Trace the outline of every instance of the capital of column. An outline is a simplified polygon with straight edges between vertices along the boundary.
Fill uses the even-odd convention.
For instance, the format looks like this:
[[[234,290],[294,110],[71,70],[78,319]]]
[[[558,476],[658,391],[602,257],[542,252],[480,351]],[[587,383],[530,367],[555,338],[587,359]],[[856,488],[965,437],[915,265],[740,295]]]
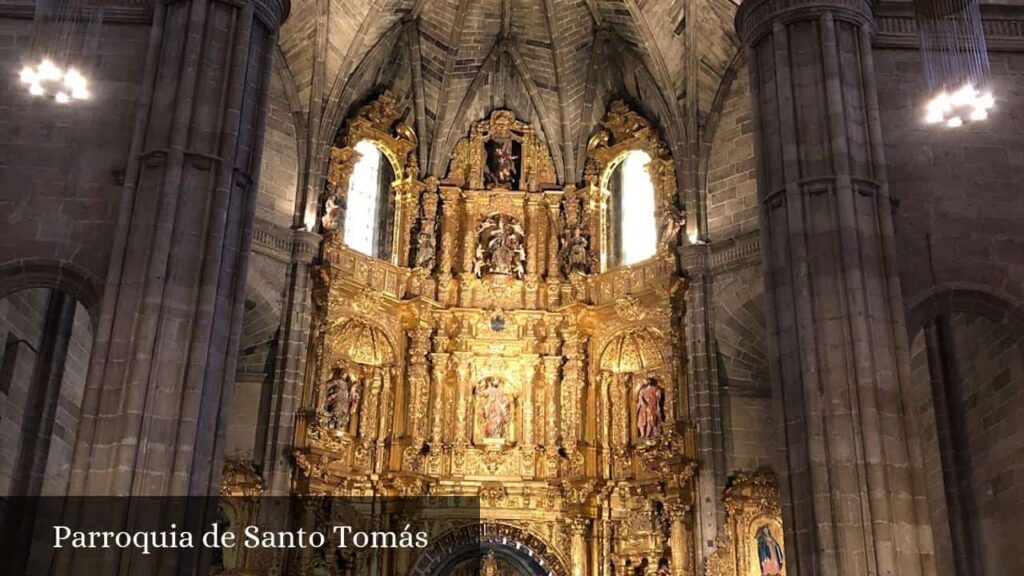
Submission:
[[[866,27],[873,35],[874,31],[874,21],[869,0],[743,0],[735,16],[734,25],[739,36],[747,47],[751,47],[770,31],[775,24],[785,24],[798,21],[818,18],[827,13],[838,19],[842,19]]]

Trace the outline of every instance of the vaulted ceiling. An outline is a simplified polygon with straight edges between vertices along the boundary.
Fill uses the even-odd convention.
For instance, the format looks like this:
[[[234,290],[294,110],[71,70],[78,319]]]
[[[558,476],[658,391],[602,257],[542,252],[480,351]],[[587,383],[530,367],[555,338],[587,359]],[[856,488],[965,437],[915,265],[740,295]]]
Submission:
[[[562,181],[577,182],[582,172],[583,150],[611,99],[625,97],[657,123],[672,148],[680,147],[691,127],[710,109],[723,78],[739,48],[731,26],[736,4],[727,0],[667,0],[292,0],[291,16],[281,31],[279,46],[298,104],[314,118],[322,118],[319,140],[331,139],[351,109],[384,88],[391,88],[406,106],[407,119],[421,140],[421,165],[425,173],[443,176],[453,144],[493,107],[508,107],[541,129]]]

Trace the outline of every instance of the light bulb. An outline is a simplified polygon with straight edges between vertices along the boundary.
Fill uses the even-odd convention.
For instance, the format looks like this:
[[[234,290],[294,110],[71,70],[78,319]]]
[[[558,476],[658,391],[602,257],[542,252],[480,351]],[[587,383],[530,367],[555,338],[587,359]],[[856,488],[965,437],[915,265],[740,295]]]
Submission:
[[[83,87],[77,87],[72,90],[71,97],[77,100],[86,100],[90,98],[91,94],[88,90]]]
[[[29,66],[25,66],[20,73],[20,82],[27,84],[32,84],[36,82],[37,78],[36,72],[33,68]]]
[[[70,100],[69,96],[64,91],[58,91],[55,95],[55,100],[57,103],[64,104],[68,103]]]
[[[983,94],[980,98],[980,104],[986,109],[990,109],[994,107],[994,99],[993,95],[990,91]]]
[[[963,122],[960,116],[954,116],[947,121],[947,126],[953,128],[960,127],[963,123]]]
[[[29,93],[34,96],[39,96],[44,95],[45,91],[41,85],[37,83],[33,83],[29,89]]]
[[[51,80],[58,80],[63,76],[60,70],[50,59],[44,59],[40,64],[39,69],[39,73],[42,79]]]
[[[969,118],[973,121],[977,121],[984,120],[989,116],[987,112],[983,107],[976,108],[971,114]]]
[[[944,117],[942,113],[936,110],[930,110],[927,114],[925,120],[926,123],[933,124],[939,123],[943,121]]]

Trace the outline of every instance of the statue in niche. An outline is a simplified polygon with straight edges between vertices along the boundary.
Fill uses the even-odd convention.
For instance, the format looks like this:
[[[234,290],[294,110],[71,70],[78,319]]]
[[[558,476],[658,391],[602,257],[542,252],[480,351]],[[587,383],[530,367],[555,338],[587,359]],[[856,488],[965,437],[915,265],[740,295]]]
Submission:
[[[570,226],[563,230],[561,241],[562,245],[559,256],[561,269],[566,278],[573,273],[589,274],[591,269],[591,260],[588,239],[578,226]]]
[[[348,429],[352,415],[357,408],[361,394],[362,382],[360,378],[348,370],[340,367],[333,367],[331,376],[325,384],[325,390],[324,411],[327,417],[327,424],[330,429],[344,431]]]
[[[476,257],[474,263],[474,272],[479,278],[486,274],[495,274],[510,275],[520,280],[525,272],[525,263],[526,259],[524,233],[516,219],[502,214],[493,214],[482,221],[477,230],[477,240]]]
[[[659,431],[664,420],[664,410],[663,406],[664,396],[664,391],[654,377],[648,377],[638,390],[636,411],[637,417],[637,429],[639,438],[643,440],[654,438]]]
[[[511,138],[493,138],[486,143],[486,162],[484,168],[484,175],[485,185],[488,189],[501,188],[514,188],[518,178],[517,162],[519,155],[515,154],[514,143]]]
[[[417,247],[415,263],[415,267],[424,269],[428,271],[433,269],[436,255],[436,241],[433,222],[426,221],[417,236]]]
[[[656,572],[656,576],[673,576],[669,564],[669,560],[663,557],[659,560],[658,565]]]
[[[768,525],[762,525],[758,530],[756,535],[757,543],[758,556],[761,572],[761,576],[781,576],[783,572],[784,561],[783,552],[781,546],[774,538]]]
[[[511,410],[511,399],[506,391],[501,388],[502,380],[495,377],[488,377],[483,380],[473,393],[477,396],[477,414],[480,424],[480,428],[485,439],[502,439],[506,436]]]

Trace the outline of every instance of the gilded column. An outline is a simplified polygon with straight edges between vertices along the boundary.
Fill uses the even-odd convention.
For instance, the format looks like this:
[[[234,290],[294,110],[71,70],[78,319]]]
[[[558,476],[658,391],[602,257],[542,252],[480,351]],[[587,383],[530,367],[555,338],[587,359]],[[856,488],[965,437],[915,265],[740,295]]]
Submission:
[[[579,421],[580,417],[579,400],[583,385],[583,360],[581,350],[581,342],[575,326],[570,326],[563,334],[562,354],[566,360],[562,370],[561,393],[561,428],[562,445],[571,451],[575,448],[578,438]]]
[[[532,390],[533,376],[536,372],[535,368],[540,364],[539,358],[525,355],[522,358],[527,366],[528,375],[526,379],[527,384],[520,393],[520,401],[522,405],[523,422],[522,439],[523,446],[531,448],[534,444],[534,410],[533,399],[530,393]]]
[[[431,364],[432,384],[434,392],[430,410],[431,418],[431,444],[437,445],[443,438],[443,417],[446,406],[444,400],[444,394],[446,385],[445,378],[450,355],[446,353],[431,353]]]
[[[440,194],[442,199],[441,210],[440,261],[437,273],[439,278],[438,301],[446,304],[450,302],[455,259],[456,243],[459,233],[459,211],[461,196],[461,189],[452,187],[440,187]]]
[[[413,445],[418,446],[425,441],[428,431],[428,395],[429,378],[427,362],[427,357],[430,347],[431,326],[426,318],[420,318],[417,322],[417,326],[409,331],[409,338],[408,363],[406,375],[410,390],[409,409],[408,414]]]
[[[559,371],[563,361],[561,355],[543,356],[545,388],[546,420],[544,424],[544,446],[549,449],[556,447],[558,435],[558,419],[559,411],[558,407]]]
[[[905,409],[901,391],[910,385],[909,359],[892,219],[893,205],[887,182],[871,45],[873,29],[871,3],[864,0],[745,0],[736,17],[737,29],[747,48],[755,123],[762,259],[766,282],[765,305],[769,331],[771,376],[784,448],[783,513],[786,532],[788,574],[792,576],[914,575],[934,573],[934,565],[926,556],[931,540],[920,467],[909,448],[910,415]]]
[[[460,279],[459,306],[470,306],[472,298],[472,286],[474,277],[473,266],[475,257],[476,241],[475,205],[474,198],[464,192],[463,235],[463,240],[462,244],[463,256]]]
[[[559,239],[561,218],[560,205],[560,194],[545,193],[545,206],[547,210],[547,218],[548,222],[546,227],[547,241],[547,266],[545,282],[545,304],[549,310],[554,310],[560,302],[560,289],[561,279],[559,253]]]
[[[464,445],[468,443],[469,439],[468,431],[473,422],[470,413],[473,389],[472,375],[471,354],[466,352],[454,352],[458,377],[458,393],[455,423],[456,427],[455,436],[455,444]]]
[[[687,532],[686,523],[689,512],[689,506],[683,504],[676,503],[666,506],[670,523],[671,568],[673,576],[693,576],[694,572],[692,566],[690,555],[689,538]]]
[[[542,200],[542,194],[532,192],[526,194],[526,207],[527,253],[526,274],[530,277],[536,277],[538,274],[538,256],[540,252],[540,229],[544,223],[539,217]]]
[[[591,520],[586,518],[574,518],[569,521],[570,541],[570,549],[572,565],[571,570],[572,576],[589,576],[588,568],[589,562],[587,551],[587,535]]]

